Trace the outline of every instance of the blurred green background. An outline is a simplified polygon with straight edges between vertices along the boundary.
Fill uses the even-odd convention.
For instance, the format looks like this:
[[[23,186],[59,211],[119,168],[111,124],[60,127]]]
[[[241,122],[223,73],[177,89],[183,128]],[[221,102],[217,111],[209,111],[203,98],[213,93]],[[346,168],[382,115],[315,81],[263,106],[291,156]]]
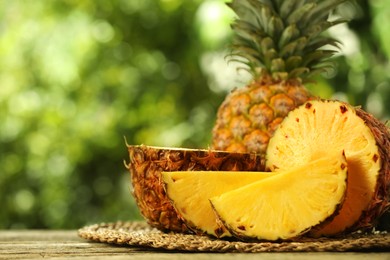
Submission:
[[[229,24],[234,16],[221,0],[94,0],[22,1],[0,1],[0,228],[77,228],[87,224],[106,221],[141,219],[130,193],[130,177],[122,163],[128,157],[124,139],[130,144],[140,144],[204,148],[209,145],[217,108],[228,91],[247,82],[249,76],[236,70],[237,64],[226,62],[225,57],[231,34]],[[327,98],[338,98],[361,106],[382,120],[387,120],[390,115],[390,70],[388,61],[390,54],[390,2],[386,0],[358,1],[353,5],[344,6],[340,9],[346,16],[355,18],[347,25],[339,25],[328,32],[344,43],[341,52],[335,59],[336,65],[334,70],[317,79],[317,84],[308,86],[313,92]]]

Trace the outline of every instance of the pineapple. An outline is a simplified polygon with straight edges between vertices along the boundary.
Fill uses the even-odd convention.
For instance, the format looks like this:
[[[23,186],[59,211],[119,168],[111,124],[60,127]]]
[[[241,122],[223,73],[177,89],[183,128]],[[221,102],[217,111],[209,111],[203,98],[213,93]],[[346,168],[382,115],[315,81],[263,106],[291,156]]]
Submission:
[[[212,206],[220,220],[227,229],[237,237],[243,239],[280,240],[294,239],[306,233],[313,227],[321,226],[338,213],[338,209],[343,203],[347,186],[347,162],[340,151],[336,157],[334,153],[329,154],[334,157],[323,157],[300,167],[277,174],[273,176],[225,193],[210,199]]]
[[[314,100],[308,102],[291,112],[283,121],[271,139],[267,150],[266,167],[270,170],[277,172],[286,170],[299,165],[305,165],[307,162],[333,154],[342,149],[344,150],[348,165],[348,185],[345,203],[336,217],[326,225],[311,231],[311,236],[330,236],[362,229],[368,229],[377,224],[377,220],[386,210],[389,206],[390,186],[390,134],[388,129],[385,125],[363,110],[340,101]]]
[[[216,218],[209,201],[210,198],[260,180],[276,174],[269,172],[245,172],[223,171],[179,171],[177,172],[162,172],[162,178],[165,184],[165,189],[167,194],[179,216],[186,224],[190,228],[197,234],[206,234],[218,237],[232,236],[229,232],[216,222]]]
[[[232,26],[235,33],[231,56],[235,60],[243,63],[245,67],[251,74],[253,79],[246,87],[236,89],[229,94],[218,109],[216,121],[212,135],[212,145],[213,149],[240,152],[253,152],[264,154],[268,143],[276,128],[291,110],[309,100],[312,96],[305,86],[312,76],[327,69],[330,65],[325,63],[336,51],[323,48],[327,45],[337,46],[337,40],[323,35],[322,32],[335,25],[346,21],[342,19],[329,20],[328,16],[333,9],[347,0],[234,0],[229,5],[238,17]]]
[[[133,189],[132,193],[135,199],[140,212],[151,226],[163,231],[188,232],[192,232],[187,227],[183,221],[179,218],[166,195],[161,178],[161,172],[166,171],[200,171],[198,170],[215,171],[259,171],[264,170],[264,163],[260,157],[254,154],[232,153],[218,151],[156,147],[141,145],[127,145],[130,160],[126,167],[130,172],[132,185]]]

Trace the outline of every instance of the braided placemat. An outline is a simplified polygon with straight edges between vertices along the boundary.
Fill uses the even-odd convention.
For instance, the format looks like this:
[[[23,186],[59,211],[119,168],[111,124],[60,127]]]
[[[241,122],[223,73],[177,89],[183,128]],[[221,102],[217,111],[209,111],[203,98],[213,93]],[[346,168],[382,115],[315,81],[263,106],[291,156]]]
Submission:
[[[118,222],[114,223],[104,223],[86,226],[78,230],[79,237],[98,242],[122,245],[139,246],[160,249],[196,252],[301,252],[330,251],[338,252],[345,251],[390,251],[390,233],[379,233],[361,234],[357,233],[341,238],[325,238],[315,239],[305,238],[298,241],[291,242],[252,242],[230,241],[219,239],[215,239],[205,236],[175,233],[164,233],[154,228],[152,228],[145,222]]]

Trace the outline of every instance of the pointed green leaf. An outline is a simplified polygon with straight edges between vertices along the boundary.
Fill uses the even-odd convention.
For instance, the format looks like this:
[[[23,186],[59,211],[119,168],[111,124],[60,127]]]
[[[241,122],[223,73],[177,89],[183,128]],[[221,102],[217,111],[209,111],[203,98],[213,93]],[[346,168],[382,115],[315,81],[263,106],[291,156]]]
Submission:
[[[305,15],[312,9],[316,6],[316,3],[307,3],[295,10],[288,16],[287,20],[288,24],[291,24],[300,22],[300,21],[304,15]],[[304,24],[303,26],[305,26]]]
[[[279,37],[282,32],[284,27],[283,22],[279,17],[273,16],[272,16],[268,23],[267,30],[268,34],[274,39]]]
[[[287,1],[282,1],[284,2],[280,5],[280,9],[279,12],[282,19],[286,19],[291,13],[292,9],[293,11],[295,6],[296,7],[298,5],[296,0],[289,0]],[[303,0],[300,0],[300,2],[303,2]]]
[[[295,24],[291,24],[285,28],[280,37],[278,44],[279,49],[281,49],[288,43],[296,39],[300,34],[300,33],[296,25]]]
[[[272,62],[272,60],[277,58],[278,56],[278,54],[275,49],[271,49],[267,50],[264,54],[263,59],[264,60],[263,62],[268,69],[269,67]]]
[[[275,47],[274,43],[272,39],[273,38],[267,37],[263,39],[262,38],[261,45],[261,49],[264,54],[267,50],[271,49],[274,49]]]
[[[301,55],[301,50],[304,49],[307,43],[307,38],[305,37],[301,37],[296,40],[291,42],[282,48],[280,52],[280,56],[286,59],[287,58],[291,56],[300,55]]]
[[[313,39],[307,44],[305,48],[305,52],[309,52],[317,50],[326,46],[332,46],[336,48],[339,48],[341,43],[337,40],[332,38],[326,37],[318,37],[314,39]]]
[[[327,50],[318,50],[313,52],[312,52],[305,55],[305,60],[303,61],[303,65],[309,67],[315,66],[319,65],[333,56],[336,52],[337,51]]]
[[[270,67],[271,72],[285,72],[285,64],[283,59],[279,58],[275,59],[274,58],[271,62],[271,69]]]
[[[318,1],[318,5],[314,8],[306,18],[306,22],[316,23],[327,18],[332,10],[334,10],[336,7],[345,2],[349,0],[324,0],[322,1]]]
[[[286,65],[286,69],[287,71],[291,71],[292,69],[300,67],[302,64],[302,57],[300,56],[292,56],[290,57],[285,61]]]
[[[305,29],[303,30],[303,34],[306,35],[311,38],[316,38],[317,36],[331,27],[332,27],[339,24],[347,22],[347,20],[345,19],[340,19],[342,18],[332,21],[323,21],[319,23],[310,25]]]
[[[309,72],[310,71],[309,68],[305,67],[298,67],[300,68],[296,68],[289,72],[289,77],[292,78],[296,78],[300,77],[304,74]]]

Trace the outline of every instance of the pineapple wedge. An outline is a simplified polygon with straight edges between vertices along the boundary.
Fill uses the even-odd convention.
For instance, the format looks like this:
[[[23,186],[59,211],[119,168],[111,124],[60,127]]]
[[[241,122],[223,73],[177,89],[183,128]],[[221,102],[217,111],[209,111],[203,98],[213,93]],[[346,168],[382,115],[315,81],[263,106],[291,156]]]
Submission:
[[[304,166],[283,172],[223,194],[210,199],[212,206],[221,222],[232,234],[241,239],[278,240],[293,239],[307,232],[312,228],[323,224],[336,215],[344,200],[347,184],[347,163],[340,151],[340,156],[328,158],[324,157]]]
[[[175,171],[173,172],[162,172],[162,179],[165,185],[166,193],[177,213],[187,226],[197,234],[205,234],[212,235],[216,237],[226,237],[231,235],[223,226],[217,223],[215,215],[210,205],[209,198],[219,195],[225,192],[233,190],[246,185],[275,175],[277,173],[267,172],[247,172],[225,171]]]

